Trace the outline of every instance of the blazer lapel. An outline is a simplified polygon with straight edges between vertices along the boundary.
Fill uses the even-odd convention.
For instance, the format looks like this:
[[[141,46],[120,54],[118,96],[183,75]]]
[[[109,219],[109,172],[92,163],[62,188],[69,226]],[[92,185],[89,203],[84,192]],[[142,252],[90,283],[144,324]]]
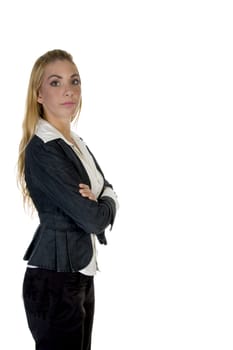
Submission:
[[[83,183],[87,184],[90,188],[91,186],[91,185],[89,177],[87,172],[84,166],[79,158],[76,154],[72,147],[67,144],[61,139],[57,139],[57,142],[63,150],[68,158],[74,165],[80,175],[80,176],[83,180]]]

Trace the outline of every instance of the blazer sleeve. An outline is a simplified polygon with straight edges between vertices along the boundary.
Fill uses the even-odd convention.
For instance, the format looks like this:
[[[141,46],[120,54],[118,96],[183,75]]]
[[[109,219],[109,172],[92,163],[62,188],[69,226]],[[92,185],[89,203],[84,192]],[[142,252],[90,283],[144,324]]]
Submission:
[[[27,183],[27,176],[30,177],[32,185],[37,187],[58,207],[65,213],[82,229],[87,233],[101,234],[108,226],[113,224],[116,213],[116,206],[115,202],[111,197],[105,196],[100,197],[97,202],[93,201],[81,196],[78,185],[85,181],[82,176],[82,171],[79,172],[72,162],[62,151],[61,147],[55,142],[44,143],[41,141],[30,147],[26,150],[25,165],[25,175]]]

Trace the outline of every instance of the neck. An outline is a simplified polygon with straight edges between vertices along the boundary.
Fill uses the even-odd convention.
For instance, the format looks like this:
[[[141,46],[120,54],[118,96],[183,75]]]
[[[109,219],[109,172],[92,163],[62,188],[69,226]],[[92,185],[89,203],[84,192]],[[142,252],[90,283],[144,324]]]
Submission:
[[[73,142],[72,138],[71,137],[71,124],[70,120],[64,120],[52,118],[46,118],[46,120],[58,130],[68,141]]]

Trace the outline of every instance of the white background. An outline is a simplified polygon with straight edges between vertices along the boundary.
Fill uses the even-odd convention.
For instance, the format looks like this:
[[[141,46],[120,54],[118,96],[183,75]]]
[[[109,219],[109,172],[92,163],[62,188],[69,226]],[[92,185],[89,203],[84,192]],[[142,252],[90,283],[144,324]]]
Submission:
[[[93,350],[122,350],[126,349],[185,350],[232,350],[233,304],[232,271],[233,267],[232,230],[233,194],[232,139],[233,31],[231,1],[184,0],[136,1],[119,0],[9,1],[0,4],[1,70],[0,76],[1,116],[1,170],[0,315],[1,327],[0,348],[6,350],[19,349],[30,350],[35,347],[27,326],[21,296],[22,283],[25,266],[22,257],[36,227],[37,219],[32,219],[24,212],[20,195],[15,181],[18,145],[20,138],[28,78],[34,61],[47,50],[61,48],[71,52],[80,70],[83,93],[83,109],[76,130],[84,139],[95,155],[109,180],[114,186],[120,200],[120,208],[113,231],[108,233],[108,247],[99,246],[99,262],[101,271],[96,278],[96,311],[93,338]]]

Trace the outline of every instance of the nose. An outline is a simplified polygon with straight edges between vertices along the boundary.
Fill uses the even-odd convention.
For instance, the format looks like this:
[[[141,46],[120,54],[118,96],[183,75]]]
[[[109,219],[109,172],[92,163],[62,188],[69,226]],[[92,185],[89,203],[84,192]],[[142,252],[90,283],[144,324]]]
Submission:
[[[64,87],[64,95],[67,96],[73,96],[73,90],[71,85],[70,84],[66,84]]]
[[[70,89],[66,89],[65,92],[65,96],[73,96],[73,92],[72,89],[68,88]]]

